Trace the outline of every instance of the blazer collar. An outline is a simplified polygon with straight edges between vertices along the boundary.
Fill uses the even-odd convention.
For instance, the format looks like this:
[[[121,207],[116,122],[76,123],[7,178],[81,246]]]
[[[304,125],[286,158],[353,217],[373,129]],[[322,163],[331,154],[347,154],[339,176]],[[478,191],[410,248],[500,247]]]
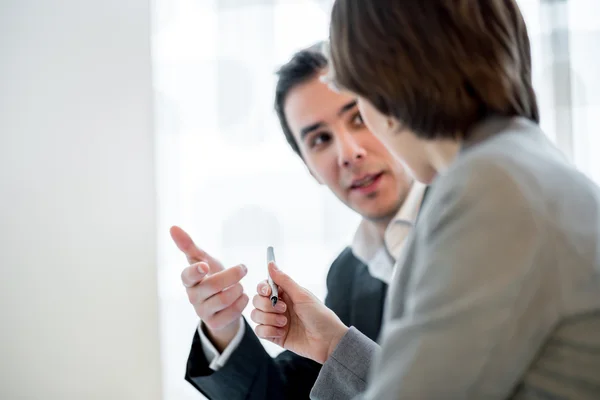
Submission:
[[[538,130],[539,128],[538,124],[530,120],[523,117],[490,116],[472,127],[466,139],[461,144],[459,153],[462,153],[475,146],[497,135],[508,131],[523,130]]]

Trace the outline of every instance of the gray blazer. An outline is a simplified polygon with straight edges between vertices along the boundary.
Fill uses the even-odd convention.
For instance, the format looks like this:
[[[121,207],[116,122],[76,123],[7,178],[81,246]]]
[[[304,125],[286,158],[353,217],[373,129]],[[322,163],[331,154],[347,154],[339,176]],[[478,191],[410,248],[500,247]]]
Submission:
[[[312,399],[343,399],[354,398],[380,400],[395,399],[600,399],[600,189],[567,162],[535,124],[523,118],[490,118],[474,129],[453,165],[438,177],[431,187],[415,229],[409,238],[390,285],[379,346],[351,328],[323,367],[311,393]]]

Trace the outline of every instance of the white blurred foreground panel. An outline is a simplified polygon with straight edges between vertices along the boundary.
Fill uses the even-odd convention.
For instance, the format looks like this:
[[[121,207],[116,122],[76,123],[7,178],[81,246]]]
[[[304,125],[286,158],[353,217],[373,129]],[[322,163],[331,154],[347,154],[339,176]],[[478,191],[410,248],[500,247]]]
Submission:
[[[141,0],[116,1],[64,0],[3,0],[0,9],[0,400],[156,400],[161,398],[155,242],[156,230],[152,118],[152,95],[149,38],[149,2]]]

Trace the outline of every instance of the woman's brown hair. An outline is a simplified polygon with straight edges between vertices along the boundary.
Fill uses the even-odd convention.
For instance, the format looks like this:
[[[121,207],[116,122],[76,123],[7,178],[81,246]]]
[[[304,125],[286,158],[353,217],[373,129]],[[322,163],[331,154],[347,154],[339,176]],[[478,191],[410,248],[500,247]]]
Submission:
[[[334,83],[368,100],[382,113],[394,117],[420,137],[428,139],[450,137],[467,134],[471,126],[489,115],[521,116],[539,123],[539,112],[531,80],[531,60],[529,39],[524,20],[515,0],[336,0],[332,10],[332,19],[330,31],[330,53]]]

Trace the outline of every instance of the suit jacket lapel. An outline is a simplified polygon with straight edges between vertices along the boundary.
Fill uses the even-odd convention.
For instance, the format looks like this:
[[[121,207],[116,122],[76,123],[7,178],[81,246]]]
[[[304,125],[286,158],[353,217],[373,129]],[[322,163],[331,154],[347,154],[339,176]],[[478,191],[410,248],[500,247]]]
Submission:
[[[357,269],[352,290],[352,302],[353,306],[351,312],[351,324],[366,335],[373,340],[377,340],[381,327],[383,315],[383,309],[387,288],[387,284],[375,278],[370,275],[366,266]]]
[[[388,285],[382,281],[370,275],[367,266],[363,264],[356,269],[352,290],[352,305],[350,315],[350,324],[354,326],[371,339],[377,341],[383,320],[384,308]],[[424,191],[418,218],[419,218],[429,190],[429,186],[427,186]]]

